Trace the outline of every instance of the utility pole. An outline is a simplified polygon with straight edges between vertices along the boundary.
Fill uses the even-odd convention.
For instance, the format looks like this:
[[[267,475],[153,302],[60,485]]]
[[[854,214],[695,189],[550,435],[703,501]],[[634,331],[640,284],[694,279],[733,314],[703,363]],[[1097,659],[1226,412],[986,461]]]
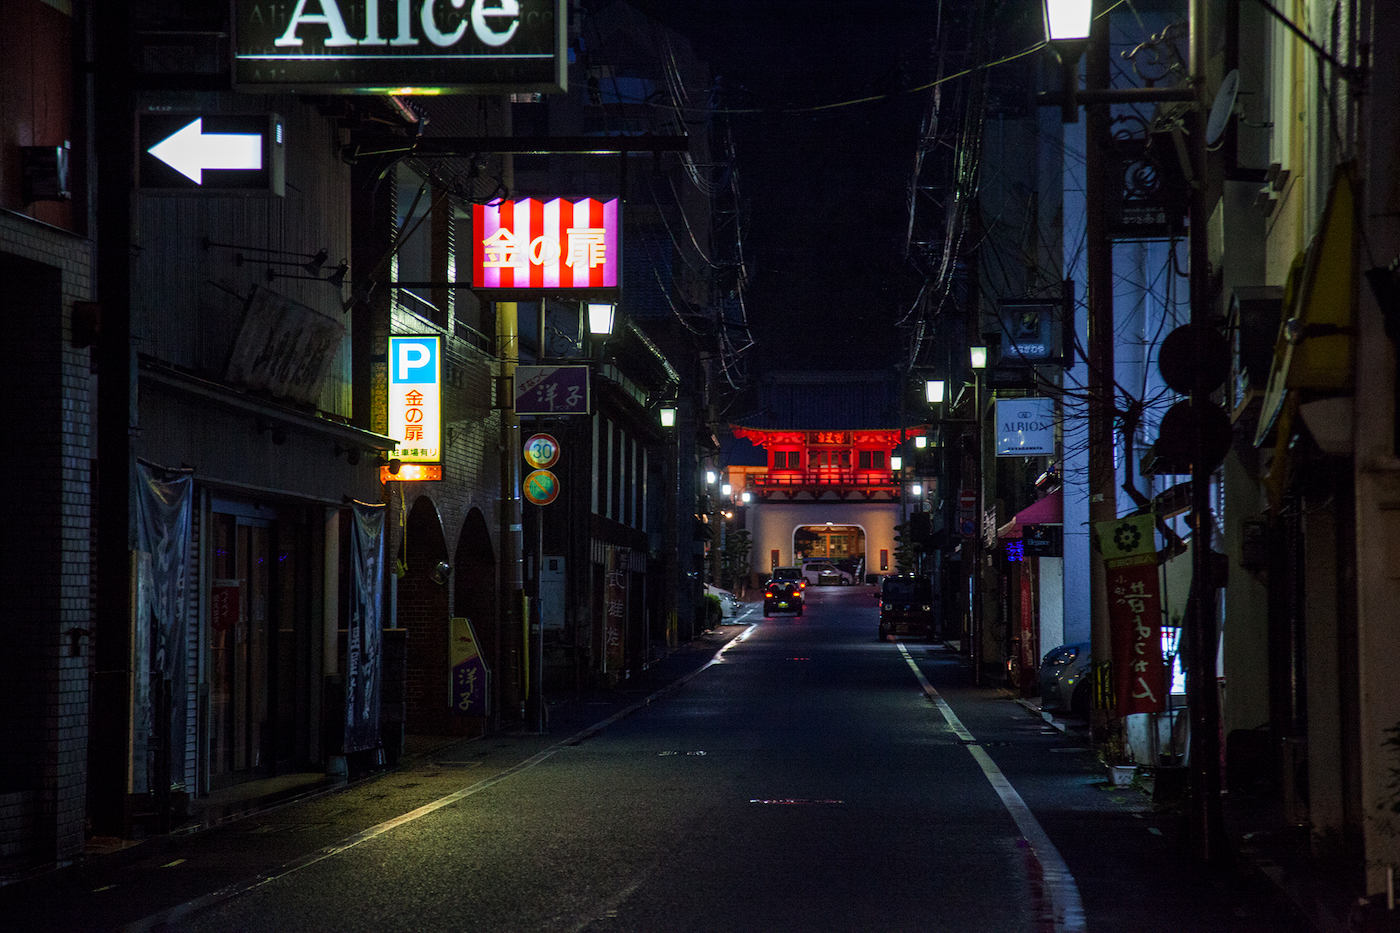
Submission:
[[[1117,520],[1115,463],[1114,459],[1115,373],[1113,287],[1113,250],[1103,189],[1111,129],[1110,104],[1103,101],[1085,104],[1086,241],[1088,345],[1088,412],[1089,520],[1091,529],[1101,522]],[[1096,697],[1109,697],[1112,653],[1105,568],[1101,559],[1090,557],[1091,639]],[[1110,82],[1109,39],[1109,16],[1105,14],[1094,19],[1085,58],[1086,90],[1107,90]],[[1091,706],[1091,732],[1097,742],[1105,738],[1110,725],[1107,708],[1096,700]]]
[[[516,302],[497,302],[496,307],[497,354],[500,361],[500,385],[508,397],[501,399],[500,506],[499,520],[502,549],[500,568],[500,629],[496,642],[495,670],[505,673],[503,646],[514,645],[520,637],[521,651],[527,651],[529,643],[520,627],[529,624],[526,610],[522,560],[523,552],[523,517],[520,487],[521,435],[519,419],[515,411],[513,398],[515,371],[519,361],[518,311]],[[497,719],[506,694],[506,677],[498,675],[497,693],[501,700],[493,706]],[[524,692],[528,682],[522,684],[522,707]],[[519,635],[506,635],[514,629]]]
[[[1220,757],[1220,710],[1216,662],[1217,624],[1216,582],[1213,578],[1211,555],[1212,514],[1210,504],[1210,481],[1213,468],[1208,468],[1206,431],[1198,430],[1195,435],[1191,477],[1192,579],[1184,634],[1188,647],[1187,686],[1190,721],[1190,785],[1192,841],[1202,862],[1217,862],[1226,855],[1221,792]],[[1197,96],[1190,135],[1191,194],[1189,212],[1189,263],[1190,319],[1197,336],[1196,358],[1205,358],[1205,349],[1199,345],[1213,319],[1207,233],[1211,190],[1204,136],[1208,106],[1204,98],[1207,49],[1205,0],[1189,0],[1191,82]],[[1209,393],[1198,386],[1191,391],[1190,403],[1199,412],[1214,404]]]

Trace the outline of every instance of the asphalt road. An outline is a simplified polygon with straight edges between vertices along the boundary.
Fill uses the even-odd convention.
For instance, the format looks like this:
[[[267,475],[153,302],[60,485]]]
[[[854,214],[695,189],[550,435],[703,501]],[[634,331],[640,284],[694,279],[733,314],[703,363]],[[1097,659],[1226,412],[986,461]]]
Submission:
[[[1300,928],[1264,895],[1230,879],[1203,877],[1186,860],[1174,817],[1155,813],[1140,791],[1108,788],[1088,748],[999,691],[971,686],[959,658],[939,644],[877,642],[873,591],[866,587],[810,587],[807,613],[764,620],[753,608],[713,637],[714,659],[668,690],[639,691],[630,710],[618,710],[626,696],[579,701],[572,713],[598,726],[566,735],[497,737],[453,744],[373,782],[191,837],[162,839],[120,864],[89,865],[0,890],[0,928],[61,930],[280,931],[764,931],[1112,931],[1116,933],[1277,933]]]

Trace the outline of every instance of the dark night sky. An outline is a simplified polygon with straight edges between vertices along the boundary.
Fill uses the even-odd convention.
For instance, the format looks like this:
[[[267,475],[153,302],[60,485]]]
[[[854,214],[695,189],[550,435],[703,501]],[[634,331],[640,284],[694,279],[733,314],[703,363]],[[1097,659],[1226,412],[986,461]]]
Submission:
[[[902,257],[907,219],[906,193],[927,93],[905,91],[928,80],[937,3],[893,1],[776,3],[771,0],[632,0],[639,7],[688,38],[733,92],[730,107],[761,112],[732,114],[743,194],[748,202],[749,319],[760,342],[755,368],[863,368],[892,365],[901,357],[893,322],[909,307],[916,283]]]

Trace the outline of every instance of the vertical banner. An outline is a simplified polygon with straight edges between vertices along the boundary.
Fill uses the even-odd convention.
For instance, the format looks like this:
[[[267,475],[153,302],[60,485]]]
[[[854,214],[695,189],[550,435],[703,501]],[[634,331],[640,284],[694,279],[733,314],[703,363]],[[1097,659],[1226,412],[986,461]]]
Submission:
[[[1162,603],[1152,515],[1144,515],[1097,524],[1095,529],[1100,551],[1105,563],[1116,709],[1119,716],[1164,711],[1167,685],[1161,645]]]
[[[187,570],[192,538],[193,479],[188,472],[163,469],[138,461],[133,476],[137,516],[136,541],[139,592],[134,644],[149,647],[134,659],[136,679],[148,675],[152,691],[135,712],[148,714],[154,750],[163,751],[165,761],[159,774],[155,769],[157,762],[151,761],[152,792],[163,784],[168,788],[185,782],[185,745],[187,734],[186,678],[185,665],[189,631],[187,615]]]
[[[487,716],[489,694],[488,683],[489,673],[470,619],[463,617],[455,617],[450,620],[449,664],[450,668],[450,703],[454,712],[466,715]]]
[[[351,558],[353,569],[353,585],[349,608],[346,669],[345,752],[365,751],[380,745],[381,666],[382,614],[385,506],[353,501],[352,508]]]
[[[603,628],[605,672],[621,672],[624,662],[624,628],[628,598],[629,562],[629,549],[608,546],[606,552],[604,599],[605,616]]]

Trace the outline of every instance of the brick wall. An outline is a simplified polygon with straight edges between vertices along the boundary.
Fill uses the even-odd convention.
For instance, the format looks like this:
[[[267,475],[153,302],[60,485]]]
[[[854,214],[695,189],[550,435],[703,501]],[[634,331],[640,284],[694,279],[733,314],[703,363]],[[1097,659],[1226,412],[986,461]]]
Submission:
[[[88,241],[16,214],[0,214],[0,272],[6,283],[6,298],[0,306],[6,340],[0,352],[0,414],[23,435],[24,478],[6,511],[10,524],[0,548],[0,619],[6,646],[0,665],[0,733],[8,736],[0,755],[0,841],[0,871],[76,857],[84,845],[89,697],[91,522],[91,464],[94,457],[93,398],[88,349],[72,346],[72,302],[91,300],[92,252]]]

